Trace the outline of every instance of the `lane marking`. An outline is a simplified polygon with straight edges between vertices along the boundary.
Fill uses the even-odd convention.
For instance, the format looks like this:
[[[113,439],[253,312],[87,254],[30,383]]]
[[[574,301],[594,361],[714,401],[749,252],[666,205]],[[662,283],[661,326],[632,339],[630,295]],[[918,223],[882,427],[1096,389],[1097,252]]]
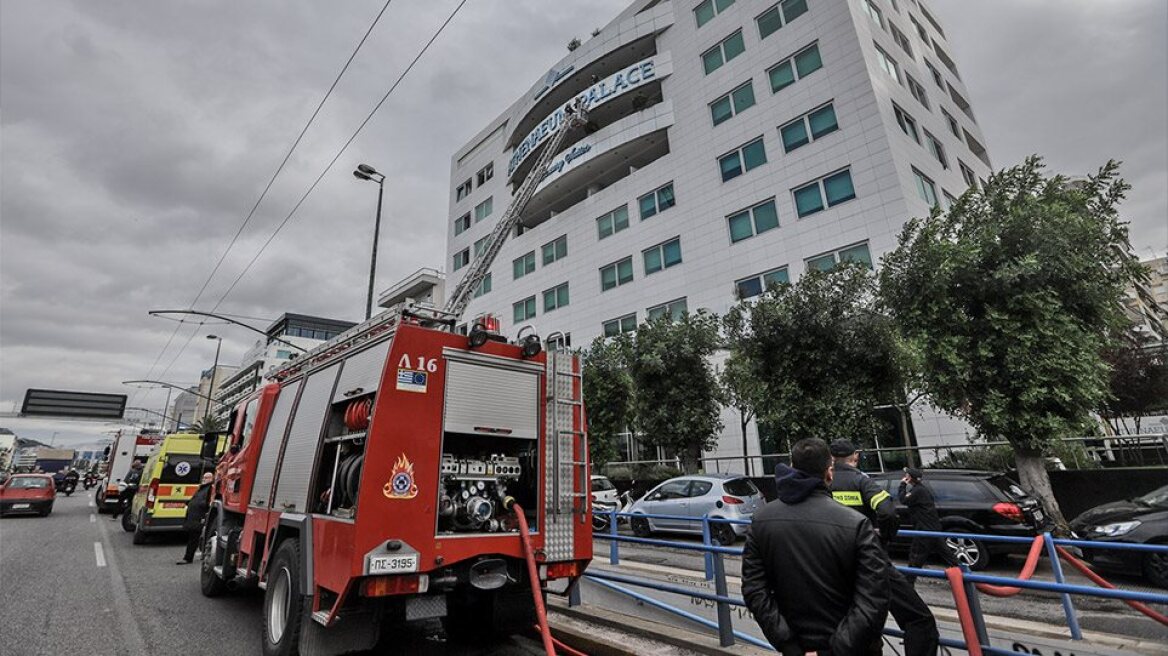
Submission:
[[[88,501],[88,506],[91,507],[95,507],[95,503],[93,499],[91,497]]]
[[[96,567],[106,567],[106,560],[104,554],[103,548],[101,542],[94,542],[94,548],[96,563]]]
[[[147,649],[139,619],[139,614],[133,612],[133,606],[127,591],[126,580],[119,568],[117,550],[110,540],[111,522],[97,522],[96,525],[101,534],[102,541],[109,550],[109,561],[106,569],[109,575],[109,582],[113,608],[118,620],[114,623],[122,637],[123,648],[120,652],[129,655],[149,654],[153,652]]]
[[[90,514],[89,519],[90,523],[95,523],[96,521],[96,514]]]

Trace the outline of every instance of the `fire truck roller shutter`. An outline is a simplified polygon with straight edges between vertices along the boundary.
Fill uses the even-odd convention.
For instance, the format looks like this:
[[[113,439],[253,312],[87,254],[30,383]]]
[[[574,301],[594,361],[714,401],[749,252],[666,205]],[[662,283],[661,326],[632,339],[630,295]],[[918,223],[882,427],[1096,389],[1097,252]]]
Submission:
[[[301,394],[289,432],[280,469],[273,507],[280,510],[306,512],[309,507],[307,498],[311,479],[312,470],[320,439],[340,365],[337,363],[310,375]]]
[[[497,434],[505,437],[534,439],[538,437],[539,397],[539,368],[533,371],[522,362],[507,361],[501,366],[494,363],[480,364],[455,360],[448,355],[445,402],[445,431],[472,434]]]
[[[268,509],[272,482],[280,450],[297,393],[302,383],[302,379],[283,386],[278,397],[266,430],[261,452],[256,467],[256,472],[249,505]]]
[[[361,395],[369,394],[377,390],[381,379],[389,349],[392,343],[391,339],[387,338],[382,341],[346,359],[340,378],[332,395],[333,403],[349,398],[354,398]]]

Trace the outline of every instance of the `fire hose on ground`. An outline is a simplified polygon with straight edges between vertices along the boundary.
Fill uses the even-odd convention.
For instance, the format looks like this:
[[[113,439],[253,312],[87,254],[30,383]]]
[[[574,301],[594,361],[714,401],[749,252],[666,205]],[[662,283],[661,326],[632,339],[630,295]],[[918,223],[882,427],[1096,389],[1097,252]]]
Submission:
[[[519,528],[521,541],[523,548],[537,616],[537,629],[541,636],[545,651],[547,656],[556,656],[556,646],[570,656],[587,656],[555,639],[551,634],[547,619],[540,581],[528,530],[528,525],[522,507],[509,496],[504,503],[505,507],[509,507],[515,515]]]

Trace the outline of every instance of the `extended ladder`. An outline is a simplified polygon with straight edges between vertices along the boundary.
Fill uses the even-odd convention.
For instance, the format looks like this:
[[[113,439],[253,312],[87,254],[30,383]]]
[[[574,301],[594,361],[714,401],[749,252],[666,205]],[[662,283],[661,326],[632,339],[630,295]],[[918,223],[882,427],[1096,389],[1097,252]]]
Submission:
[[[546,427],[548,442],[548,459],[550,466],[547,477],[549,522],[552,517],[570,522],[578,518],[581,523],[589,521],[587,500],[589,496],[587,435],[584,426],[582,376],[579,370],[579,358],[570,353],[551,351],[547,354],[546,377]]]

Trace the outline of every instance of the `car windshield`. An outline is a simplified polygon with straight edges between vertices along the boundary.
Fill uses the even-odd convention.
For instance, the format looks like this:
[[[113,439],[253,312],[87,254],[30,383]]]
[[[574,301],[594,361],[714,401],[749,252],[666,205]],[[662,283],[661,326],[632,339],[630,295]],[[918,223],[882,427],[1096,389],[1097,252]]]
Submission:
[[[14,477],[9,481],[7,486],[11,489],[37,489],[46,488],[50,485],[48,479],[37,477]]]
[[[1030,496],[1020,486],[1020,485],[1009,477],[1002,475],[990,477],[989,482],[1014,500],[1027,500]]]
[[[727,494],[742,497],[746,497],[753,496],[759,493],[757,487],[748,479],[743,478],[727,480],[722,484]]]
[[[1156,507],[1168,507],[1168,485],[1136,498],[1135,500],[1146,505]]]
[[[592,479],[591,484],[591,490],[594,492],[606,491],[616,489],[609,479],[601,477]]]

